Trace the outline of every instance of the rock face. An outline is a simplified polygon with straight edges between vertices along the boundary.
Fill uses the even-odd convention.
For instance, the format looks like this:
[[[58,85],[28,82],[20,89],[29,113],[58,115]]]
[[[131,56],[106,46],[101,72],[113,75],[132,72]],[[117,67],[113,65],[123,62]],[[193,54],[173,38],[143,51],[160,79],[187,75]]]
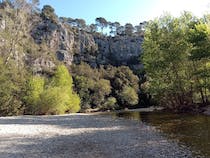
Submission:
[[[41,44],[43,41],[46,42],[47,46],[55,53],[58,59],[64,61],[67,65],[71,65],[73,59],[73,55],[72,50],[74,42],[74,34],[66,29],[62,24],[56,24],[50,21],[51,20],[46,20],[39,23],[35,26],[34,27],[32,31],[32,36],[37,44]]]
[[[92,67],[96,67],[100,65],[105,65],[109,64],[119,66],[119,65],[138,66],[140,61],[138,61],[141,51],[141,44],[144,38],[140,37],[133,37],[123,36],[109,37],[97,34],[96,33],[92,34],[82,30],[76,29],[71,27],[66,24],[60,22],[58,23],[51,22],[50,20],[43,20],[36,24],[31,32],[32,36],[37,44],[41,44],[44,40],[48,46],[56,56],[58,60],[63,62],[67,65],[71,65],[73,61],[75,63],[80,63],[81,61],[89,63]],[[43,60],[42,63],[46,63]],[[49,64],[53,66],[53,63]]]
[[[137,37],[121,36],[117,36],[115,37],[102,37],[104,38],[99,37],[95,37],[95,40],[98,45],[98,47],[99,55],[102,56],[102,59],[105,59],[105,63],[115,65],[117,66],[122,65],[134,65],[139,64],[139,59],[138,61],[141,51],[141,45],[143,41],[143,38],[141,37]]]
[[[38,73],[43,71],[47,72],[45,71],[49,72],[51,71],[55,68],[55,64],[50,60],[45,59],[41,58],[36,58],[38,59],[34,60],[32,64],[33,68],[33,72],[38,72]]]

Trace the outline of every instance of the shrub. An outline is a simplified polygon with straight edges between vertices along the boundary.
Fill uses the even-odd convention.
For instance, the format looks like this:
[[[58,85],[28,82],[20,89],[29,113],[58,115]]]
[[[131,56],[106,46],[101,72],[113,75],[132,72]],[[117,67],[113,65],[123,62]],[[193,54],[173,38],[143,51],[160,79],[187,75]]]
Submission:
[[[74,93],[72,88],[73,84],[72,78],[68,71],[68,69],[63,65],[59,66],[58,66],[56,71],[49,84],[44,83],[44,78],[37,76],[33,76],[29,81],[27,85],[26,95],[25,100],[27,107],[26,112],[32,114],[63,114],[67,112],[78,112],[80,109],[80,99],[76,93]]]
[[[101,109],[104,110],[113,110],[117,108],[117,104],[116,106],[117,101],[116,98],[112,97],[111,97],[107,98],[107,99]]]
[[[126,105],[130,106],[138,104],[138,95],[135,90],[135,89],[131,87],[125,86],[120,94],[120,98],[123,104]]]
[[[39,76],[32,76],[29,80],[26,87],[26,96],[24,98],[26,105],[26,107],[25,112],[31,114],[35,114],[38,109],[38,105],[40,102],[40,96],[43,92],[44,91],[44,87],[45,81],[44,83],[44,78]]]
[[[1,69],[0,76],[0,116],[13,115],[18,115],[23,113],[24,108],[22,100],[22,92],[25,87],[25,73],[24,69],[18,69],[17,66],[10,63],[6,65],[5,66],[5,62],[0,57],[0,71]]]

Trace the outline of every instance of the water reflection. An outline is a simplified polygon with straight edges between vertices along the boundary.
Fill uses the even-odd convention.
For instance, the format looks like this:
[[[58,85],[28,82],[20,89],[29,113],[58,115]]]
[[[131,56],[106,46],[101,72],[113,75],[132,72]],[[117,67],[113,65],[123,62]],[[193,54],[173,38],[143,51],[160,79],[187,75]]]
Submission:
[[[193,150],[191,151],[200,152],[206,157],[210,157],[210,116],[200,115],[178,114],[165,113],[161,112],[122,112],[120,113],[114,113],[113,116],[122,117],[129,119],[132,119],[139,120],[146,123],[147,124],[154,126],[164,133],[168,137],[177,141],[181,144],[183,144],[188,146]]]

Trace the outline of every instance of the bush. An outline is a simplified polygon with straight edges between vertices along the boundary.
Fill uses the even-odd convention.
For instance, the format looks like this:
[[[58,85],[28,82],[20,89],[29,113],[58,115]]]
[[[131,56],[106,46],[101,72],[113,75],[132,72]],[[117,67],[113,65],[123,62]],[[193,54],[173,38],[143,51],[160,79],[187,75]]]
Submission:
[[[29,80],[26,87],[26,96],[24,98],[26,106],[25,113],[32,114],[36,113],[38,109],[38,104],[40,104],[40,96],[43,92],[44,91],[44,87],[45,81],[44,83],[44,78],[43,78],[39,76],[32,76]]]
[[[120,98],[123,104],[126,105],[130,106],[138,104],[138,95],[135,90],[135,89],[131,87],[125,86],[122,91],[119,95],[120,95]]]
[[[64,114],[67,108],[65,105],[68,100],[70,99],[68,94],[67,93],[66,94],[64,89],[56,87],[52,87],[45,90],[40,96],[40,100],[38,108],[37,114]]]
[[[53,77],[51,82],[51,86],[58,87],[65,87],[67,88],[68,86],[68,89],[72,90],[73,81],[71,75],[70,76],[68,69],[63,65],[59,65],[61,66],[58,66]]]
[[[73,112],[78,112],[80,109],[80,101],[79,97],[75,94],[69,94],[67,89],[58,87],[51,87],[53,88],[49,88],[42,93],[40,97],[41,98],[40,101],[39,107],[38,114],[63,114]]]
[[[96,81],[93,89],[92,100],[92,104],[96,106],[98,106],[102,105],[106,98],[111,93],[111,89],[110,82],[109,80],[101,79],[97,81]]]
[[[110,98],[107,98],[106,102],[104,104],[101,108],[101,110],[113,110],[117,108],[117,104],[116,106],[117,101],[116,98],[112,97],[108,97]]]
[[[72,78],[68,71],[68,69],[63,65],[59,66],[58,66],[56,71],[50,82],[50,83],[45,85],[44,78],[38,77],[39,76],[34,76],[29,80],[26,94],[25,101],[27,104],[27,108],[26,112],[32,114],[63,114],[67,112],[78,112],[80,109],[80,99],[76,93],[74,93],[72,88],[73,84]]]
[[[134,75],[132,71],[129,67],[125,66],[118,67],[110,66],[102,66],[98,69],[92,68],[86,63],[82,63],[79,65],[74,65],[73,67],[75,86],[75,88],[79,95],[82,100],[82,109],[84,110],[88,108],[100,108],[103,110],[110,109],[114,109],[120,107],[126,107],[132,105],[134,105],[138,103],[139,81],[138,76]],[[130,101],[129,100],[130,104],[126,101],[130,99],[128,94],[124,94],[123,90],[125,86],[131,88],[131,99],[135,99]],[[114,103],[112,105],[111,99]]]
[[[74,92],[69,100],[69,102],[67,104],[67,108],[66,112],[70,113],[74,113],[80,111],[81,107],[80,106],[80,101],[81,103],[79,96],[75,93]]]
[[[24,107],[22,100],[22,92],[25,87],[25,74],[23,69],[17,69],[17,66],[10,63],[6,65],[5,66],[5,62],[0,57],[0,71],[1,69],[0,76],[0,116],[14,115],[18,115],[23,113]]]

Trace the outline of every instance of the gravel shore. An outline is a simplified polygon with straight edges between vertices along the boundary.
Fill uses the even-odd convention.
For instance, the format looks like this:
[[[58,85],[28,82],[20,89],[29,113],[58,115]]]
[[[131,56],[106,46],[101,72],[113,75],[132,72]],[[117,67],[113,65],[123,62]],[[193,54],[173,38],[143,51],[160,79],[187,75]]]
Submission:
[[[191,158],[193,157],[189,149],[184,146],[180,146],[175,142],[169,140],[160,133],[153,127],[149,126],[137,121],[128,120],[116,118],[114,119],[109,116],[103,116],[87,114],[71,114],[73,115],[51,116],[30,116],[8,117],[0,117],[0,158]]]

